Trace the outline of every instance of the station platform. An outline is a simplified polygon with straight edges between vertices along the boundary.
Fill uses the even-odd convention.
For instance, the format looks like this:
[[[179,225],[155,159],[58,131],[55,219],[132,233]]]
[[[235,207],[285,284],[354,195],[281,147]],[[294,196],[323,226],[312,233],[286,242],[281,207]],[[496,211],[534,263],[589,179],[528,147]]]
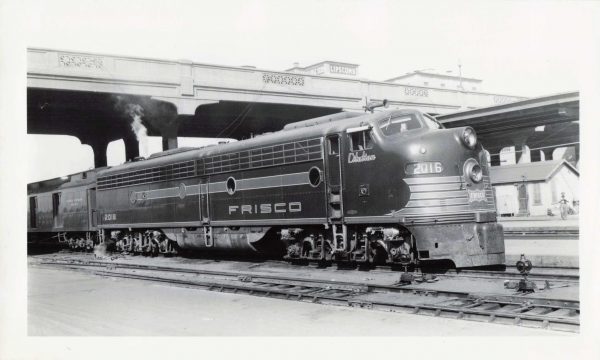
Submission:
[[[579,230],[579,215],[570,215],[567,219],[563,220],[557,216],[540,216],[518,217],[499,217],[498,220],[503,226],[507,230],[537,231],[541,229],[546,230]]]
[[[564,221],[558,216],[503,217],[497,220],[503,225],[505,233],[506,265],[513,265],[519,260],[521,254],[525,254],[528,259],[532,261],[534,266],[545,267],[579,268],[579,215],[571,215]],[[536,233],[540,236],[533,237]]]
[[[527,258],[531,261],[534,267],[579,268],[579,240],[560,240],[552,239],[548,240],[538,239],[505,239],[506,266],[514,266],[519,259],[521,254],[525,254]]]

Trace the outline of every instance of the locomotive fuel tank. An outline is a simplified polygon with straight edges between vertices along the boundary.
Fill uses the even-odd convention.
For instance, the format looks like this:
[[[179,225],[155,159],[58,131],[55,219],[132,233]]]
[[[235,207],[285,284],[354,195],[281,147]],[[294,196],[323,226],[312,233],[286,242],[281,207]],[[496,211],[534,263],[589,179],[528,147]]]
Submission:
[[[247,254],[254,253],[267,256],[279,256],[283,255],[284,248],[282,243],[274,236],[272,227],[200,227],[196,228],[168,228],[162,229],[163,233],[170,239],[177,242],[180,249],[191,251],[212,252],[217,252],[231,254]]]

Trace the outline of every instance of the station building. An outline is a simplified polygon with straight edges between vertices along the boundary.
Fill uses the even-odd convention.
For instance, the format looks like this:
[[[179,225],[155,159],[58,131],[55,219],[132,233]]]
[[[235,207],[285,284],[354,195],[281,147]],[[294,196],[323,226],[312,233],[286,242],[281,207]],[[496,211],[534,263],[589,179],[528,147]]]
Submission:
[[[492,167],[490,176],[494,189],[497,211],[500,216],[544,216],[549,214],[548,210],[556,216],[562,192],[571,206],[577,209],[579,201],[578,183],[579,179],[579,171],[566,160],[560,160],[526,163],[522,163]]]
[[[455,89],[461,91],[482,91],[482,80],[478,79],[452,75],[452,72],[441,73],[429,71],[422,71],[418,70],[385,81],[397,84],[419,86],[433,87],[438,88]]]

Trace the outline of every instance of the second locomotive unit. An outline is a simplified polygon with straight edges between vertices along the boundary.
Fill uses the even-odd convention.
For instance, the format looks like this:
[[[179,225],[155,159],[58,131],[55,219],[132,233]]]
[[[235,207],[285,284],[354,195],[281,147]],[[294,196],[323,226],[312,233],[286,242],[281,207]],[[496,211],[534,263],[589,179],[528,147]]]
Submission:
[[[96,171],[93,207],[89,211],[89,232],[96,241],[111,239],[123,250],[145,252],[158,248],[163,252],[174,252],[180,249],[195,251],[248,252],[281,255],[288,259],[387,264],[406,264],[436,260],[450,260],[457,267],[504,265],[504,243],[502,226],[498,224],[486,155],[472,127],[446,129],[431,117],[416,110],[392,110],[368,114],[346,112],[290,124],[280,131],[237,142],[197,149],[183,148],[155,154],[146,159]]]

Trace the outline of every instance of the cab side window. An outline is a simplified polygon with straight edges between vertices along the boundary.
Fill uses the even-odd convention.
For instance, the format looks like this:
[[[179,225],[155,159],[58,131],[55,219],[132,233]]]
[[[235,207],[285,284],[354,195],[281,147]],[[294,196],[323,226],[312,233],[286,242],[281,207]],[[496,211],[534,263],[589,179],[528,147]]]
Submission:
[[[371,135],[371,130],[364,130],[356,132],[349,134],[350,146],[351,151],[357,151],[369,149],[373,148],[373,141]]]

